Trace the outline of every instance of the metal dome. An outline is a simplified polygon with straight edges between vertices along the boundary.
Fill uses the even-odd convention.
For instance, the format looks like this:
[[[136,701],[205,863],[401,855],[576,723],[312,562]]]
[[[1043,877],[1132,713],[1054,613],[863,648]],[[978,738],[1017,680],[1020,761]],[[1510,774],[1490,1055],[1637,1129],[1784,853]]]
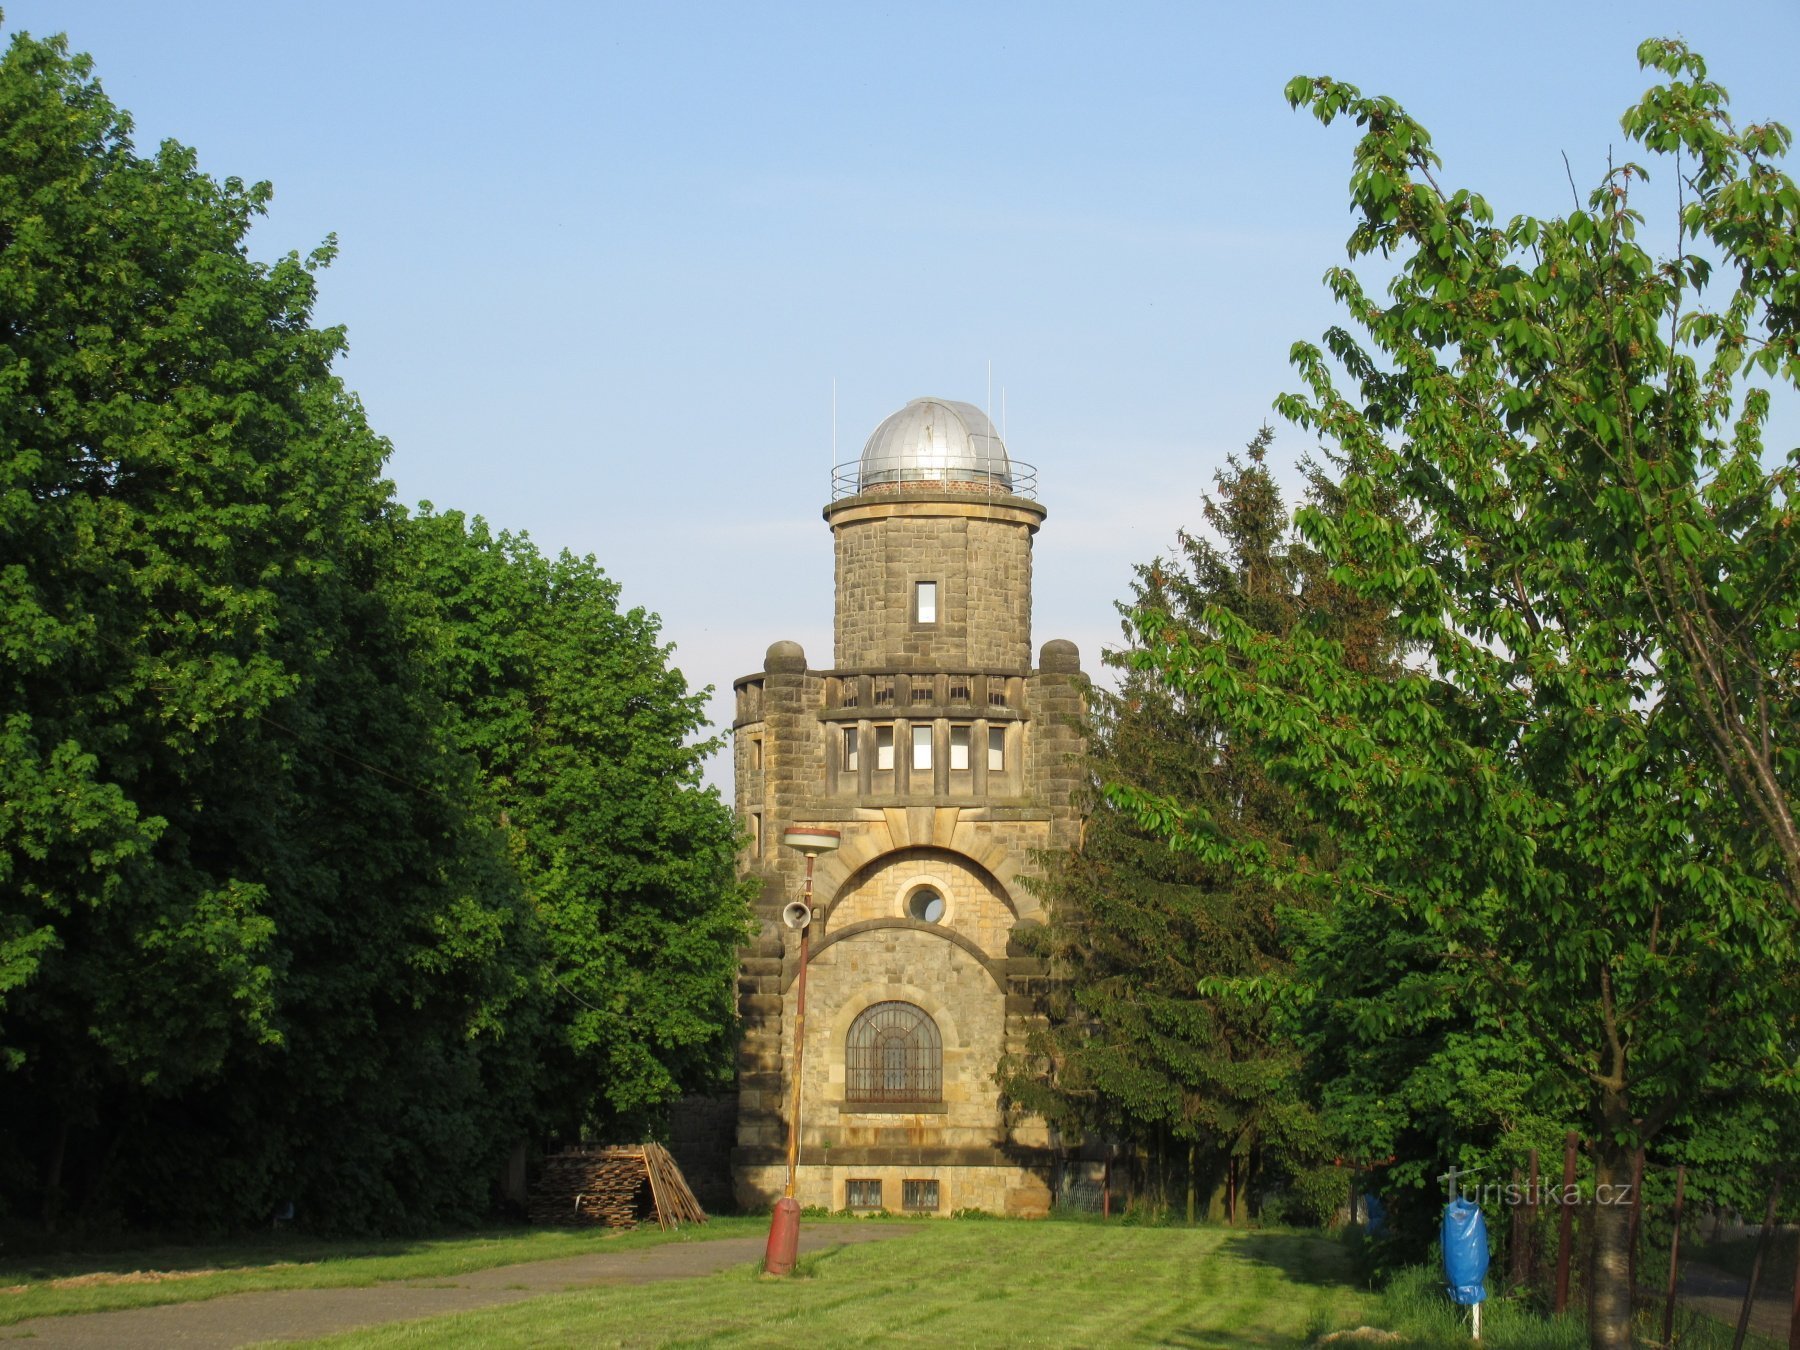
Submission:
[[[867,441],[857,466],[857,490],[864,491],[885,484],[924,482],[1013,492],[1013,467],[1001,439],[984,411],[970,403],[934,398],[917,398],[882,422]]]

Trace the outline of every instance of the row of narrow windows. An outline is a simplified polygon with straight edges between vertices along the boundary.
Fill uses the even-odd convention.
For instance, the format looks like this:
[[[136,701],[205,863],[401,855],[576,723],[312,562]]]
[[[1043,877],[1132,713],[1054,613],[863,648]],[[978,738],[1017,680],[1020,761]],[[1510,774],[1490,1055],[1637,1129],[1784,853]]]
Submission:
[[[873,707],[891,707],[896,704],[897,682],[899,691],[906,693],[912,704],[928,704],[936,701],[935,674],[919,674],[910,676],[878,675],[870,677],[869,701]],[[953,673],[947,676],[946,695],[950,703],[972,703],[972,674]],[[1006,681],[1000,677],[989,681],[987,701],[991,706],[1010,707]],[[852,709],[859,706],[860,692],[854,678],[845,678],[836,706]]]
[[[934,1179],[906,1179],[901,1182],[902,1190],[901,1209],[911,1211],[936,1211],[940,1206],[939,1182]],[[846,1180],[845,1207],[851,1210],[880,1210],[884,1208],[883,1184],[880,1179],[852,1178]]]
[[[969,770],[972,766],[972,728],[966,725],[949,727],[948,755],[950,770]],[[915,770],[929,770],[933,765],[934,743],[931,725],[915,725],[910,728],[910,765]],[[892,770],[895,765],[895,728],[889,724],[870,727],[873,741],[874,766],[876,770]],[[1005,768],[1005,728],[991,726],[987,731],[987,767],[990,772],[1002,772]],[[843,731],[843,767],[847,772],[860,769],[860,753],[863,737],[859,727],[845,727]]]

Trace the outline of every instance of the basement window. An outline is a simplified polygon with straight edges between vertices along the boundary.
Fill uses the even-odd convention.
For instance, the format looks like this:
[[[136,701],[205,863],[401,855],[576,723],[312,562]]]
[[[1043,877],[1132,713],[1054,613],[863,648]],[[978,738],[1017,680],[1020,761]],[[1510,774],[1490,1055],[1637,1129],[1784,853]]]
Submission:
[[[882,1195],[882,1183],[880,1179],[846,1179],[845,1202],[846,1208],[852,1210],[879,1210],[883,1208]]]
[[[936,581],[920,581],[915,584],[915,618],[919,624],[935,624],[937,620],[937,593],[938,587]]]
[[[913,1211],[936,1211],[939,1207],[939,1182],[935,1179],[905,1179],[902,1184],[902,1209]]]

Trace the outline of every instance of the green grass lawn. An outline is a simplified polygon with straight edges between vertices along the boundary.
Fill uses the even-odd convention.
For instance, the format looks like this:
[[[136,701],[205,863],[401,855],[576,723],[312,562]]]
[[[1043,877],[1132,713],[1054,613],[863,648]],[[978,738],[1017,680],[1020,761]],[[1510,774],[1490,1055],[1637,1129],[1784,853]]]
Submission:
[[[1329,1239],[1298,1233],[993,1221],[932,1223],[888,1240],[804,1256],[797,1278],[770,1281],[748,1268],[692,1280],[638,1287],[599,1287],[484,1311],[372,1329],[314,1343],[331,1346],[578,1346],[1007,1345],[1259,1347],[1301,1344],[1327,1330],[1362,1324],[1377,1301],[1352,1285],[1344,1248]]]
[[[194,1301],[253,1290],[365,1286],[387,1281],[448,1276],[522,1262],[580,1255],[603,1243],[608,1250],[666,1242],[763,1234],[767,1218],[716,1218],[703,1227],[665,1235],[657,1230],[612,1231],[514,1228],[429,1239],[334,1242],[275,1235],[213,1246],[152,1247],[102,1254],[48,1254],[9,1259],[0,1253],[0,1327],[36,1317]]]

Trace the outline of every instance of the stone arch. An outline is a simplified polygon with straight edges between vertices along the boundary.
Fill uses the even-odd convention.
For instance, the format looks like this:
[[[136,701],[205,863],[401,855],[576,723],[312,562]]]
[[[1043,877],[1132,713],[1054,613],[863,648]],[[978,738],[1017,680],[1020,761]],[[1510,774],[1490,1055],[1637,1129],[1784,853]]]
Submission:
[[[1003,995],[1007,992],[1007,979],[1003,963],[989,956],[973,940],[962,934],[935,924],[895,917],[866,920],[825,934],[811,949],[811,956],[815,959],[837,943],[864,933],[887,929],[902,929],[920,932],[949,942],[973,958],[988,974]],[[781,991],[786,994],[796,978],[798,967],[794,965],[784,970]]]
[[[991,888],[1006,907],[1015,923],[1021,918],[1021,907],[1011,888],[979,859],[952,848],[928,844],[909,844],[890,848],[870,858],[854,869],[835,879],[828,892],[823,892],[815,875],[815,907],[820,913],[822,922],[828,926],[832,912],[842,897],[858,889],[880,872],[898,862],[913,860],[941,860],[966,869]]]
[[[964,1050],[968,1044],[968,1032],[960,1023],[950,1004],[936,993],[923,986],[904,981],[882,981],[868,985],[864,996],[847,998],[830,1022],[827,1030],[828,1044],[836,1048],[844,1045],[851,1023],[868,1007],[883,1001],[902,1001],[912,1004],[928,1015],[936,1023],[942,1047],[947,1050]]]

